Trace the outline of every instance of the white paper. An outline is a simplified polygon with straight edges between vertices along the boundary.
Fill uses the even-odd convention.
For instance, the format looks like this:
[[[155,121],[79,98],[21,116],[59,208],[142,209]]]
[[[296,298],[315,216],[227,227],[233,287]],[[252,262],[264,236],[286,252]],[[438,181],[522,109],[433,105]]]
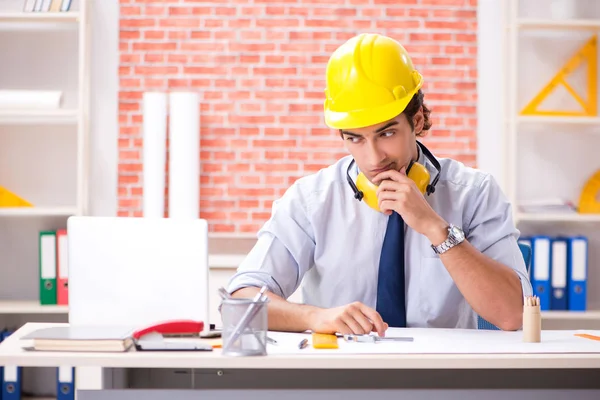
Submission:
[[[199,129],[199,97],[197,93],[189,92],[170,92],[169,106],[169,218],[176,218],[197,219],[199,215],[199,170],[200,166]]]
[[[342,338],[338,338],[339,349],[312,349],[310,334],[298,334],[275,332],[269,332],[268,336],[276,340],[279,344],[273,345],[269,344],[267,350],[268,354],[304,354],[308,355],[323,354],[331,355],[340,354],[501,354],[544,353],[600,353],[600,341],[591,340],[574,336],[575,333],[589,333],[600,337],[600,331],[571,331],[567,330],[541,331],[541,343],[529,343],[523,342],[523,331],[508,331],[465,329],[439,329],[411,328],[405,329],[391,328],[386,333],[387,337],[409,336],[414,338],[414,342],[393,342],[363,343],[347,342]],[[308,338],[309,346],[303,349],[298,349],[298,344],[304,338]]]
[[[67,235],[61,235],[57,237],[58,242],[57,249],[58,247],[59,278],[64,279],[68,279],[68,239]]]
[[[143,96],[143,217],[156,217],[160,218],[164,216],[166,160],[167,101],[167,97],[166,93],[153,92],[146,92]]]
[[[7,365],[5,366],[4,367],[3,375],[5,383],[6,382],[17,382],[18,374],[18,367],[16,366],[11,365]]]
[[[58,378],[59,382],[66,383],[72,383],[73,381],[73,374],[72,367],[70,366],[59,366],[58,369]]]
[[[54,234],[44,234],[41,238],[41,244],[40,242],[42,256],[41,263],[41,279],[51,279],[56,278],[56,238]]]
[[[60,107],[62,96],[62,91],[40,90],[0,90],[0,108],[5,109],[21,109],[25,108],[42,109],[56,109]]]

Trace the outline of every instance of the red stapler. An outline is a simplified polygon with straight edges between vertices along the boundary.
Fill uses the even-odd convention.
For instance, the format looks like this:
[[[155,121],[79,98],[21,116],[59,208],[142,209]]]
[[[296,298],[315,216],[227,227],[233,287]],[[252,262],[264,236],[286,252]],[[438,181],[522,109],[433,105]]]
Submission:
[[[157,333],[163,335],[199,335],[202,331],[204,327],[204,323],[202,321],[186,320],[170,320],[157,323],[152,325],[135,331],[132,336],[135,340],[139,340],[143,336],[152,333]]]
[[[198,338],[204,327],[203,321],[183,320],[170,320],[168,321],[160,322],[144,328],[134,331],[132,335],[137,350],[148,351],[212,351],[212,346],[206,343],[202,343],[198,341],[175,341],[164,340],[166,336],[197,336]]]

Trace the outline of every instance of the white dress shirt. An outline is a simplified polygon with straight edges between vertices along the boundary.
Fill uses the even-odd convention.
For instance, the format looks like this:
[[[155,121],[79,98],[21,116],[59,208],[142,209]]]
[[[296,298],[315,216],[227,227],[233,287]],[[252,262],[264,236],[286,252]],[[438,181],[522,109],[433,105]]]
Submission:
[[[387,225],[387,216],[370,208],[366,203],[356,200],[347,181],[346,172],[352,157],[346,156],[332,165],[313,174],[299,179],[273,205],[271,217],[258,232],[258,240],[228,284],[229,293],[243,287],[267,285],[270,291],[287,299],[301,285],[303,303],[326,308],[337,307],[357,301],[376,309],[379,258]],[[446,221],[462,228],[469,242],[486,255],[512,268],[521,280],[523,295],[532,295],[532,289],[524,261],[517,242],[520,233],[513,224],[510,204],[491,175],[468,167],[455,160],[438,157],[442,171],[434,193],[426,197],[429,204]],[[457,287],[437,254],[433,251],[427,238],[407,226],[405,237],[405,268],[407,327],[477,328],[477,316]],[[421,152],[419,162],[427,167],[433,179],[437,171]],[[350,174],[354,180],[358,171],[354,167]]]

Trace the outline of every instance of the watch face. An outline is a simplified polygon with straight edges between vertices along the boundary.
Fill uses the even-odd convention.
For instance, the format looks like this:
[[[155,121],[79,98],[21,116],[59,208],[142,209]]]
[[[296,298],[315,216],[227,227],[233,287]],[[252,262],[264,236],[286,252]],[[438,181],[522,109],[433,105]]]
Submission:
[[[462,230],[459,227],[453,226],[450,229],[450,235],[454,237],[459,240],[463,240],[464,238],[464,234]]]

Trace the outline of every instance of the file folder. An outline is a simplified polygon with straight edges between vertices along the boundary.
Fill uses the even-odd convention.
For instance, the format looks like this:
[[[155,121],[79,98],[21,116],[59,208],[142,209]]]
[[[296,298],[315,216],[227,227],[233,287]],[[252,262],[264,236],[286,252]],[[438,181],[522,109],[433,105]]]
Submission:
[[[57,368],[57,400],[74,400],[74,368],[69,366],[61,366]]]
[[[57,305],[68,305],[68,254],[67,233],[66,229],[56,230],[57,252]]]
[[[529,247],[529,250],[527,254],[523,254],[523,255],[525,259],[529,258],[529,263],[526,263],[526,266],[528,274],[530,281],[532,278],[531,274],[532,268],[531,266],[532,262],[532,256],[531,251],[532,253],[531,246],[532,248],[531,239],[528,237],[520,237],[518,241],[519,244],[521,244],[525,245]],[[521,248],[522,252],[524,251]]]
[[[551,294],[551,310],[567,310],[567,239],[558,237],[552,240],[551,245],[552,247],[550,252],[551,264],[551,285],[552,289]]]
[[[21,398],[22,367],[17,366],[13,365],[4,365],[4,369],[2,377],[2,400],[20,400]],[[4,341],[13,332],[11,331],[5,331],[2,336]]]
[[[587,307],[587,281],[588,259],[588,241],[587,237],[582,236],[570,237],[568,241],[567,254],[568,260],[567,264],[568,274],[568,310],[575,311],[585,311]]]
[[[532,278],[533,294],[539,297],[540,301],[540,310],[551,310],[551,284],[550,280],[551,266],[551,238],[548,236],[538,235],[531,237],[532,252],[533,256],[532,261]]]
[[[56,286],[57,282],[56,275],[57,270],[56,265],[56,233],[53,231],[41,231],[39,234],[39,268],[40,290],[40,303],[43,305],[55,305],[57,301],[57,293]]]

